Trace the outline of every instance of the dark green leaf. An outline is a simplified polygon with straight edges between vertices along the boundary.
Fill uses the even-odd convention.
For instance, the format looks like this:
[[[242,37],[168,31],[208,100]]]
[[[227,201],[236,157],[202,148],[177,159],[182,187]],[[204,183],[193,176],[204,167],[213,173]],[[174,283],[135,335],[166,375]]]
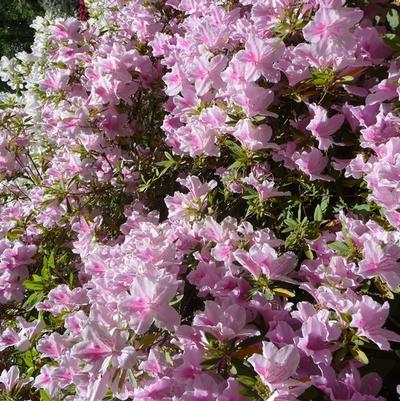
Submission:
[[[384,39],[385,43],[393,49],[397,51],[400,51],[400,36],[399,36],[395,34],[389,33],[384,35]]]
[[[33,309],[38,302],[42,301],[42,300],[44,297],[44,293],[40,291],[38,291],[33,293],[32,293],[23,304],[23,308],[27,311],[29,311]]]
[[[263,340],[264,336],[263,335],[259,335],[254,337],[248,338],[240,343],[237,347],[237,349],[242,349],[247,348],[258,343]]]
[[[255,377],[246,376],[240,375],[239,375],[235,377],[237,381],[245,386],[252,388],[254,388],[256,381]]]
[[[348,351],[347,347],[343,347],[334,353],[334,357],[333,359],[336,364],[338,364],[342,363],[345,359],[348,353]]]

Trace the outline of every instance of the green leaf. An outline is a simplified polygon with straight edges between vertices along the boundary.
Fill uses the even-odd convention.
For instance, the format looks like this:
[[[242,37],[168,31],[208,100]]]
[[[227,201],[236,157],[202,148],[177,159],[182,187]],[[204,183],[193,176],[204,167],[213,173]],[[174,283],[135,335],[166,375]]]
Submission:
[[[221,357],[217,357],[213,358],[207,359],[201,362],[200,365],[205,369],[212,369],[221,361]]]
[[[27,311],[29,311],[33,309],[38,302],[42,301],[43,297],[44,299],[44,294],[42,291],[38,291],[33,293],[32,293],[23,304],[23,308]]]
[[[42,277],[36,274],[33,274],[32,277],[34,282],[38,283],[42,283],[43,279],[42,281]]]
[[[324,195],[321,202],[320,206],[321,206],[322,213],[325,214],[327,210],[329,205],[330,199],[328,195]]]
[[[335,363],[335,364],[339,364],[343,362],[345,359],[348,353],[348,351],[347,347],[343,347],[334,353],[334,355],[333,359]]]
[[[46,263],[43,263],[43,266],[41,270],[41,275],[44,280],[45,281],[49,281],[51,277],[50,273],[50,269],[46,260]]]
[[[349,325],[352,320],[352,316],[348,313],[343,312],[343,313],[340,314],[343,320]]]
[[[236,380],[243,385],[247,387],[254,388],[256,384],[256,380],[254,377],[239,375],[237,377],[236,375]]]
[[[43,283],[39,282],[35,282],[30,280],[25,280],[23,283],[24,287],[29,290],[34,291],[39,291],[43,290]]]
[[[343,242],[339,241],[332,241],[334,242],[329,242],[328,245],[330,248],[336,251],[337,251],[340,256],[347,256],[350,254],[351,250],[347,244]]]
[[[41,388],[39,392],[41,400],[46,401],[53,401],[51,397],[47,392],[46,390],[42,389]]]
[[[274,288],[273,291],[274,294],[278,296],[282,296],[288,298],[294,297],[295,295],[295,293],[294,292],[284,288]]]
[[[394,295],[393,293],[385,282],[384,282],[378,277],[374,277],[373,280],[373,282],[375,286],[378,290],[381,295],[386,298],[392,300],[394,299]]]
[[[344,82],[350,82],[354,80],[354,77],[350,75],[346,75],[341,77],[340,77],[339,81],[343,83]]]
[[[258,343],[262,341],[264,337],[263,335],[258,335],[260,336],[251,337],[244,340],[237,346],[237,349],[242,349],[247,348]]]
[[[290,217],[287,217],[284,221],[287,226],[291,228],[293,228],[297,227],[298,224],[299,223]]]
[[[270,301],[274,299],[274,293],[270,288],[266,287],[262,290],[264,296],[265,296],[266,299]]]
[[[50,269],[54,269],[55,267],[55,254],[54,249],[53,249],[50,254],[47,262],[48,266]]]
[[[319,222],[321,222],[323,219],[323,212],[321,206],[322,205],[317,205],[314,211],[314,221]]]
[[[386,34],[385,34],[383,38],[385,43],[389,46],[396,51],[400,51],[400,38],[398,35],[390,33]]]
[[[167,363],[172,366],[174,363],[170,352],[168,351],[166,352],[165,353],[165,358]]]
[[[360,346],[364,345],[365,344],[365,340],[364,342],[360,337],[354,336],[352,341],[355,345]]]
[[[367,355],[361,350],[356,346],[350,349],[351,353],[355,359],[364,364],[368,364],[369,362]]]
[[[233,141],[229,140],[226,140],[225,143],[233,154],[236,156],[235,159],[238,158],[245,158],[246,156],[246,154],[243,148]]]
[[[184,295],[185,294],[177,294],[169,303],[170,306],[174,305],[178,303],[183,299]]]
[[[308,248],[304,250],[304,253],[307,258],[311,260],[315,259],[314,258],[314,255],[311,249]]]
[[[362,215],[367,215],[371,212],[371,208],[369,204],[359,204],[357,205],[356,205],[351,209],[355,212]]]
[[[241,169],[241,168],[246,166],[246,164],[242,159],[238,159],[240,160],[237,160],[229,166],[229,170],[232,170]]]
[[[399,16],[399,12],[396,9],[392,8],[387,13],[386,17],[390,27],[391,27],[392,31],[396,31],[399,27],[400,20]]]
[[[22,356],[22,358],[27,367],[30,368],[34,367],[33,356],[32,352],[33,351],[29,350],[25,352],[24,352]]]
[[[130,382],[135,389],[136,387],[137,389],[138,385],[137,381],[131,369],[129,369],[128,372],[128,377]]]
[[[173,157],[169,152],[165,151],[164,154],[168,160],[169,159],[171,161],[175,162],[174,163],[176,162]]]
[[[214,342],[219,342],[219,340],[212,334],[208,332],[205,332],[204,334],[208,343],[210,344]]]
[[[258,124],[264,122],[266,122],[267,118],[267,116],[263,115],[256,115],[252,117],[251,120],[253,124]]]

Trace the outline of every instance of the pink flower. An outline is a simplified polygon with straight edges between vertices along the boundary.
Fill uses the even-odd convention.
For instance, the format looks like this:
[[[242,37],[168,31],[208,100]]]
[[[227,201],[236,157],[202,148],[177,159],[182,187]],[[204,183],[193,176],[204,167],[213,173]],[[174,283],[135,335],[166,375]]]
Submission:
[[[245,397],[241,395],[240,391],[242,388],[241,386],[234,378],[230,377],[227,381],[227,386],[221,395],[218,397],[217,401],[245,401],[246,399]]]
[[[47,357],[55,359],[62,357],[66,350],[69,349],[69,343],[67,335],[61,335],[58,333],[52,333],[51,335],[45,336],[40,339],[36,348],[40,352],[41,352],[43,357]]]
[[[400,258],[400,247],[394,244],[389,244],[383,247],[371,238],[363,241],[363,254],[364,258],[359,263],[359,267],[358,274],[365,278],[380,277],[388,286],[393,291],[397,291],[400,285],[400,263],[398,262]]]
[[[204,211],[206,204],[207,193],[217,186],[217,181],[212,180],[208,183],[202,183],[197,176],[190,176],[185,179],[178,179],[178,182],[190,189],[188,194],[183,194],[180,192],[175,192],[173,196],[167,196],[164,200],[169,210],[169,218],[173,220],[184,218],[193,219],[198,214]]]
[[[360,21],[363,15],[363,11],[353,8],[346,8],[342,7],[338,8],[331,8],[321,7],[316,13],[313,20],[308,23],[303,30],[304,38],[311,43],[324,42],[331,40],[337,41],[345,46],[350,46],[355,42],[349,30],[353,27]]]
[[[304,151],[301,153],[295,152],[292,157],[293,160],[300,170],[310,176],[311,181],[318,179],[326,181],[334,181],[333,178],[326,175],[322,175],[321,172],[324,170],[328,163],[328,158],[323,155],[321,151],[315,148],[310,148],[312,149],[308,151]]]
[[[85,328],[82,333],[82,340],[71,348],[71,356],[81,360],[89,364],[90,369],[95,373],[106,370],[111,365],[116,368],[124,368],[131,367],[136,359],[136,353],[134,348],[127,343],[128,337],[128,333],[117,328],[107,329],[103,324],[102,326],[92,320]]]
[[[0,382],[3,386],[6,391],[10,391],[11,392],[17,385],[21,386],[26,384],[33,380],[32,378],[22,379],[20,379],[19,374],[20,374],[19,369],[17,366],[13,366],[7,371],[5,368],[2,372],[0,376]],[[2,387],[0,384],[0,388]]]
[[[382,305],[374,301],[370,296],[363,296],[361,301],[354,305],[352,316],[351,326],[357,328],[357,335],[365,337],[374,342],[383,350],[389,350],[390,346],[389,341],[400,342],[400,335],[392,331],[382,328],[386,321],[389,314],[389,303],[386,302]]]
[[[337,114],[332,117],[328,118],[326,110],[322,107],[315,104],[310,104],[309,107],[311,109],[313,116],[310,122],[306,128],[311,131],[312,135],[318,140],[319,144],[319,149],[324,150],[328,149],[333,142],[331,138],[334,133],[340,128],[344,121],[344,116],[340,114]]]
[[[178,287],[178,283],[175,278],[170,276],[152,277],[138,276],[130,287],[130,295],[128,296],[119,303],[119,310],[127,319],[130,325],[138,334],[142,334],[148,331],[154,320],[157,327],[164,328],[171,330],[179,324],[180,318],[176,310],[167,303],[175,296]]]
[[[280,74],[279,70],[273,68],[273,63],[279,60],[284,52],[284,45],[282,41],[278,39],[268,39],[256,37],[255,35],[251,35],[250,34],[245,46],[245,50],[238,52],[237,56],[240,61],[247,63],[251,66],[247,71],[245,77],[247,81],[254,82],[262,75],[270,82],[276,82],[279,80]]]
[[[46,364],[41,368],[40,373],[34,380],[33,386],[39,389],[42,388],[48,392],[50,396],[54,397],[59,388],[58,382],[55,378],[55,372],[57,368],[54,366],[50,366]]]
[[[210,62],[208,55],[202,55],[199,57],[194,59],[189,69],[189,73],[192,79],[194,80],[196,92],[198,96],[202,96],[206,94],[213,86],[216,90],[221,85],[222,81],[220,77],[220,73],[224,70],[226,66],[227,60],[225,56],[221,55],[215,56]]]
[[[325,364],[330,364],[332,360],[332,352],[334,349],[330,343],[338,339],[341,335],[341,331],[336,322],[330,322],[328,319],[329,315],[329,311],[325,310],[314,315],[303,322],[302,329],[302,337],[295,340],[295,343],[306,355],[311,356],[316,364],[324,363]]]
[[[188,154],[192,157],[203,155],[214,156],[219,156],[219,149],[216,145],[216,137],[217,131],[209,127],[197,120],[193,120],[191,123],[176,130],[176,134],[179,138],[180,146],[180,150]]]
[[[163,78],[164,82],[167,84],[167,88],[164,92],[169,96],[174,96],[178,94],[182,89],[182,79],[180,71],[178,67],[177,66],[173,66],[171,72],[165,74]]]
[[[295,267],[297,260],[296,256],[291,252],[287,252],[280,256],[278,256],[276,250],[266,243],[261,244],[255,244],[248,251],[238,250],[234,252],[235,259],[257,279],[263,274],[269,279],[274,280],[288,282],[295,282],[287,276]]]
[[[236,87],[232,96],[233,102],[242,108],[248,117],[252,117],[256,115],[264,115],[268,116],[277,117],[276,113],[268,112],[267,109],[272,102],[274,98],[274,93],[269,89],[263,88],[252,82],[247,82],[247,83]]]
[[[7,348],[13,346],[22,351],[26,351],[31,345],[30,340],[38,333],[42,330],[44,326],[42,321],[36,320],[32,322],[27,322],[23,317],[17,317],[19,332],[16,332],[13,328],[8,327],[1,333],[0,338],[0,352]]]
[[[257,190],[259,197],[260,201],[264,201],[271,198],[285,196],[290,196],[291,194],[289,191],[283,192],[276,189],[274,181],[265,179],[261,181],[255,178],[253,173],[250,173],[250,175],[244,179],[246,183],[253,186]]]
[[[204,312],[197,314],[193,321],[193,326],[212,334],[221,340],[229,340],[239,336],[245,335],[249,336],[257,334],[256,330],[246,327],[246,310],[242,307],[236,304],[230,304],[227,302],[220,305],[213,301],[206,301]]]
[[[63,284],[51,290],[48,294],[48,300],[40,303],[36,306],[38,310],[43,310],[48,311],[55,315],[59,315],[61,313],[65,311],[71,310],[80,306],[87,304],[88,300],[85,289],[77,287],[72,290],[66,285]]]
[[[198,375],[191,386],[187,390],[183,395],[181,399],[183,401],[200,401],[217,400],[220,393],[220,390],[218,384],[215,379],[210,374],[203,373]]]
[[[263,355],[253,355],[248,360],[264,383],[272,390],[290,385],[295,380],[291,380],[290,377],[295,374],[300,361],[300,354],[294,345],[286,345],[281,348],[280,349],[270,342],[263,342]]]
[[[272,129],[267,125],[263,125],[257,126],[253,125],[250,119],[246,119],[239,121],[232,132],[232,135],[238,139],[241,142],[242,146],[253,151],[270,148],[277,148],[277,145],[270,143],[269,141],[272,135]]]

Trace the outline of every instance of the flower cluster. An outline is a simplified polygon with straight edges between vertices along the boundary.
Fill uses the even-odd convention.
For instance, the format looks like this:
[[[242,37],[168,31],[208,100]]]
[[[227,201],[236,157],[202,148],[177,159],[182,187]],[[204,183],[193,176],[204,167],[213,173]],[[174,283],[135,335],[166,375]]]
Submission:
[[[400,312],[400,137],[399,12],[393,2],[382,1],[146,0],[88,0],[80,2],[81,18],[54,19],[36,18],[32,25],[36,31],[32,52],[0,59],[0,78],[8,83],[10,92],[0,94],[0,370],[0,400],[87,401],[116,400],[157,401],[390,401],[396,399],[396,369],[400,368]]]

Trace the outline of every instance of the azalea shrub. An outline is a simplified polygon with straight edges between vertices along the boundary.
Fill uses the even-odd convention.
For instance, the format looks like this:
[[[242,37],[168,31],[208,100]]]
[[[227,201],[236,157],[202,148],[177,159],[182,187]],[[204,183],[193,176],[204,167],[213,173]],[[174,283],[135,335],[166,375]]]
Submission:
[[[324,0],[88,0],[80,3],[80,18],[52,19],[37,17],[32,25],[36,33],[31,52],[0,60],[0,77],[11,90],[0,95],[0,401],[90,401],[113,400],[158,401],[392,401],[398,399],[398,372],[400,368],[400,108],[399,13],[397,2]]]

